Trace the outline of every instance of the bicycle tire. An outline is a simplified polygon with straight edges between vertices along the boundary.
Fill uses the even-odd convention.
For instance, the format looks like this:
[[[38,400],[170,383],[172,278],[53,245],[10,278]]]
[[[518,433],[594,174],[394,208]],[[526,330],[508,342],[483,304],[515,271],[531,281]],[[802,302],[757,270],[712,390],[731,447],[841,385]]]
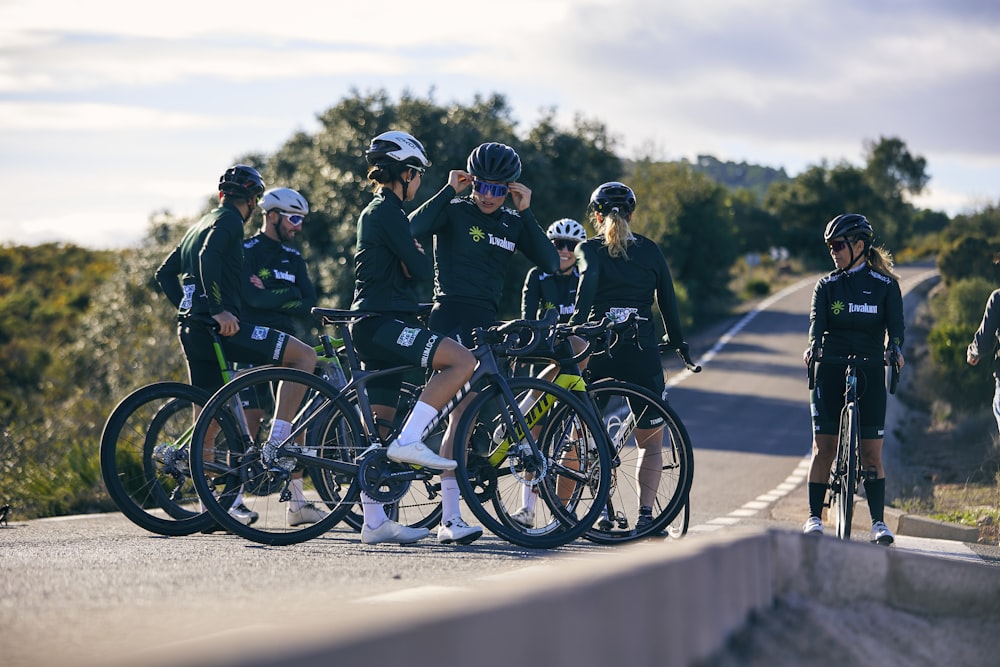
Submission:
[[[685,426],[673,408],[658,395],[644,387],[617,380],[602,380],[588,386],[587,395],[601,412],[614,452],[611,489],[606,510],[597,523],[584,535],[587,539],[599,544],[618,544],[654,536],[666,536],[670,526],[686,506],[693,480],[694,468],[693,449]],[[650,423],[663,423],[662,457],[656,491],[652,501],[653,520],[641,528],[637,526],[640,494],[640,484],[636,473],[645,455],[636,444],[634,432],[640,420]],[[686,532],[686,525],[682,525],[681,533]]]
[[[689,529],[690,515],[690,496],[683,506],[680,512],[674,520],[668,524],[666,528],[667,536],[673,539],[679,539],[686,535]]]
[[[200,507],[198,496],[184,463],[189,448],[182,439],[194,423],[193,407],[205,405],[209,397],[207,392],[187,384],[172,382],[161,382],[139,388],[120,401],[109,416],[102,433],[100,448],[100,462],[102,477],[109,495],[123,514],[137,525],[153,533],[168,536],[188,535],[211,526],[213,520]],[[166,462],[154,460],[155,449],[161,445],[171,450],[173,460]]]
[[[859,437],[859,417],[856,403],[850,403],[844,410],[844,418],[841,422],[840,436],[838,440],[838,467],[840,471],[840,483],[836,499],[836,525],[837,535],[840,539],[849,540],[853,521],[854,500],[859,478],[859,463],[858,459]]]
[[[529,482],[538,490],[533,526],[523,526],[512,518],[521,506],[526,480],[516,445],[504,452],[505,444],[494,442],[494,433],[503,423],[502,413],[512,414],[520,409],[507,403],[499,386],[492,385],[479,392],[466,409],[456,431],[455,448],[457,482],[466,504],[485,529],[513,544],[528,548],[549,549],[564,545],[581,536],[599,517],[609,492],[611,455],[606,433],[590,407],[571,392],[546,381],[530,377],[515,377],[506,380],[518,403],[530,392],[547,396],[552,401],[536,440],[548,467],[543,476]]]
[[[440,523],[441,514],[440,477],[412,482],[403,498],[396,502],[383,505],[388,518],[410,527],[431,529]],[[345,495],[350,481],[345,477],[320,468],[311,468],[313,483],[322,499],[328,502],[340,502],[346,499]],[[387,444],[395,437],[418,398],[421,387],[405,381],[400,388],[395,418],[393,424],[386,424],[388,434],[381,440]],[[344,516],[343,522],[356,531],[360,531],[364,520],[359,504],[355,503]],[[438,453],[447,422],[442,420],[432,434],[425,440],[425,444],[434,451]],[[311,431],[317,437],[325,437],[318,431]],[[354,397],[353,391],[347,398]],[[362,452],[356,452],[355,457]]]
[[[306,393],[303,405],[315,407],[311,411],[301,407],[292,426],[293,432],[304,424],[303,414],[311,415],[308,427],[323,429],[335,439],[328,442],[312,441],[318,449],[313,457],[341,460],[342,454],[332,454],[326,449],[347,448],[356,451],[363,441],[361,426],[354,407],[322,377],[287,367],[262,367],[242,374],[225,385],[207,402],[195,426],[191,454],[191,468],[196,490],[209,513],[223,529],[252,541],[272,546],[284,546],[312,539],[326,532],[341,520],[350,506],[347,502],[335,503],[325,502],[309,488],[306,500],[324,505],[329,513],[317,523],[290,525],[288,518],[288,499],[282,495],[290,472],[277,465],[268,466],[264,453],[266,443],[250,442],[244,447],[236,447],[229,443],[215,442],[216,452],[205,452],[204,439],[210,425],[219,418],[240,422],[231,412],[234,399],[238,402],[240,392],[257,384],[277,386],[281,383],[301,384]],[[258,490],[244,495],[244,504],[259,517],[248,526],[229,514],[230,503],[213,495],[216,472],[226,479],[235,478],[245,487]],[[328,428],[328,422],[343,420],[344,429]],[[294,467],[300,467],[296,457],[306,452],[288,453]],[[346,498],[357,497],[356,484],[352,484]],[[206,468],[206,454],[215,462],[211,468]],[[235,458],[229,456],[230,449],[238,452]],[[303,473],[303,480],[313,476]],[[217,471],[220,461],[224,469]],[[245,442],[249,437],[240,435]],[[343,437],[351,439],[345,444]]]

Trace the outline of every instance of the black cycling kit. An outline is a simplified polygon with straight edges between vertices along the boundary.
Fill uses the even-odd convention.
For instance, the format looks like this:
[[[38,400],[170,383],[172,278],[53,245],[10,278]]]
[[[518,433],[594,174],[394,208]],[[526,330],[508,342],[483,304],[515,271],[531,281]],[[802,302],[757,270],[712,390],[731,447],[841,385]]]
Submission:
[[[307,271],[304,259],[299,251],[267,236],[264,232],[260,232],[244,242],[243,247],[244,256],[242,290],[244,305],[244,316],[247,320],[291,333],[295,332],[295,317],[309,316],[317,301],[316,291]],[[263,288],[257,288],[251,283],[250,276],[255,276],[263,283]]]
[[[568,323],[575,310],[575,306],[579,275],[578,270],[574,267],[567,273],[547,273],[534,266],[528,272],[522,289],[521,312],[523,319],[542,319],[548,310],[556,309],[560,323]]]
[[[236,206],[224,202],[188,229],[178,246],[171,252],[155,273],[156,280],[167,297],[178,310],[179,320],[178,334],[186,356],[192,384],[214,392],[224,383],[210,335],[203,327],[186,324],[183,319],[187,315],[215,315],[227,311],[239,318],[241,314],[241,281],[243,273],[243,218]],[[220,337],[228,361],[260,364],[280,361],[288,339],[288,334],[274,329],[241,321],[238,334]]]
[[[665,259],[658,246],[649,238],[633,233],[633,242],[627,248],[627,257],[612,257],[602,235],[596,236],[578,245],[575,252],[581,276],[575,312],[570,321],[574,325],[589,321],[599,321],[606,317],[620,322],[634,312],[638,318],[638,340],[621,338],[610,348],[611,355],[594,355],[588,364],[588,370],[594,378],[613,377],[640,384],[658,393],[664,391],[664,381],[652,311],[654,296],[661,316],[667,340],[679,346],[685,343],[671,275]]]
[[[854,355],[872,358],[877,361],[858,367],[858,391],[861,414],[861,438],[872,439],[883,437],[886,405],[885,372],[883,359],[887,346],[902,347],[904,336],[904,319],[901,291],[898,281],[864,264],[849,271],[836,271],[817,281],[812,298],[809,334],[810,347],[821,346],[823,354],[840,357]],[[811,397],[814,432],[822,434],[838,433],[840,412],[843,407],[845,369],[843,365],[819,364]]]

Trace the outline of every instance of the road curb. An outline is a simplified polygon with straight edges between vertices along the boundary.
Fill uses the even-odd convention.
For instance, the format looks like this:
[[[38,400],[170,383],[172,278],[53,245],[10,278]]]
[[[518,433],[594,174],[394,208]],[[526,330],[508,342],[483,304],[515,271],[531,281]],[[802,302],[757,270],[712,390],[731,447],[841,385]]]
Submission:
[[[970,543],[977,543],[979,538],[979,527],[972,527],[941,521],[918,515],[906,513],[897,509],[885,507],[885,522],[897,535],[946,540],[951,540]]]

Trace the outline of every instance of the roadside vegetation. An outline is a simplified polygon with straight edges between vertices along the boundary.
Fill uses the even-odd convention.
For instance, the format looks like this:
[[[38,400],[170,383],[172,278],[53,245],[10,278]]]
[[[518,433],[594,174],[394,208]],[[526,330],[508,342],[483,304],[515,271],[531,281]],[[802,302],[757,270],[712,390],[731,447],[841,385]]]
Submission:
[[[822,159],[792,179],[780,168],[723,162],[709,156],[672,162],[654,151],[627,161],[619,153],[619,143],[600,120],[578,117],[567,127],[558,126],[553,108],[529,128],[519,128],[503,95],[477,96],[468,104],[446,104],[410,95],[392,101],[384,91],[354,92],[318,115],[319,130],[294,133],[273,155],[239,155],[232,160],[258,166],[267,183],[297,188],[308,198],[312,209],[300,243],[324,306],[348,307],[352,291],[355,220],[369,199],[362,156],[372,136],[389,128],[409,131],[425,142],[433,162],[418,200],[427,199],[453,168],[463,168],[469,150],[485,140],[512,144],[521,156],[535,214],[543,225],[564,216],[586,222],[586,206],[593,187],[609,179],[629,182],[641,203],[635,227],[661,244],[676,282],[686,326],[701,328],[736,310],[743,301],[759,299],[802,273],[828,270],[829,259],[820,240],[821,228],[835,213],[861,211],[875,221],[879,242],[894,251],[898,261],[938,256],[944,280],[927,316],[925,340],[911,332],[910,343],[927,340],[925,358],[907,388],[907,403],[927,416],[927,438],[970,429],[967,441],[986,442],[990,423],[988,363],[972,369],[964,363],[964,348],[979,322],[988,286],[997,284],[990,253],[1000,237],[1000,212],[993,204],[955,218],[908,203],[928,184],[927,164],[896,137],[873,138],[862,146],[863,166]],[[103,422],[118,400],[142,384],[186,377],[170,306],[152,284],[153,271],[192,221],[160,211],[151,214],[143,241],[123,251],[93,251],[65,245],[0,246],[0,504],[10,503],[14,519],[114,509],[99,478],[98,449]],[[516,316],[526,262],[521,258],[505,279],[504,317]],[[935,510],[928,486],[915,483],[899,491],[898,502]],[[206,184],[205,211],[215,205],[211,184]],[[300,333],[308,338],[314,333],[310,322],[303,321]],[[260,223],[256,217],[246,228],[250,235]]]

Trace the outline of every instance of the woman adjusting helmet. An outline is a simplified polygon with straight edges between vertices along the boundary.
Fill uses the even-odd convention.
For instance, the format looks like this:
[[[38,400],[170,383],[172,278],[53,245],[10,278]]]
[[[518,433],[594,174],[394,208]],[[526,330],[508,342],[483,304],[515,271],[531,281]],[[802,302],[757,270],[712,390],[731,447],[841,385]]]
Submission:
[[[517,181],[521,174],[521,162],[519,156],[513,148],[501,143],[491,142],[482,144],[472,151],[467,160],[467,171],[477,179],[498,183],[509,183]]]

